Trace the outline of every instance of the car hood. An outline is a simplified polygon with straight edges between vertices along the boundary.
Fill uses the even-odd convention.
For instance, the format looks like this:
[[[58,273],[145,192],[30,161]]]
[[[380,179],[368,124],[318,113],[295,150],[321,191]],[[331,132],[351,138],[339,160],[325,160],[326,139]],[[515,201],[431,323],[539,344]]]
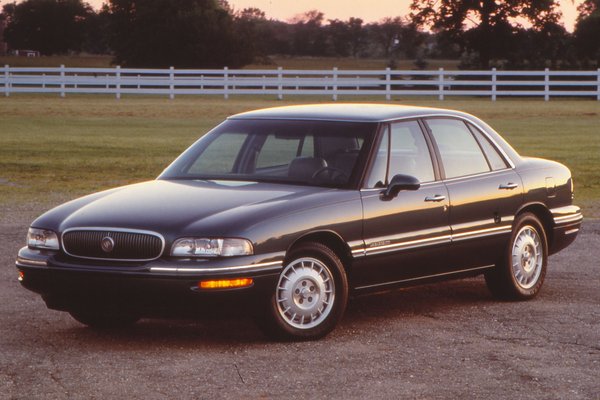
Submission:
[[[182,180],[178,181],[157,180],[123,187],[85,197],[55,208],[34,221],[32,226],[63,231],[70,228],[85,227],[110,227],[156,231],[168,237],[187,235],[227,235],[242,232],[249,227],[267,219],[337,201],[343,201],[344,197],[341,190],[304,186],[249,182],[213,181],[200,181]]]

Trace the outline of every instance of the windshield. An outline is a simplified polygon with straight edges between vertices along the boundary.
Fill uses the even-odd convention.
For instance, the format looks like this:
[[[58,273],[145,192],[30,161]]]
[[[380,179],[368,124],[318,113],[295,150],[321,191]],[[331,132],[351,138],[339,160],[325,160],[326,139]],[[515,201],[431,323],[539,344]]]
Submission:
[[[360,178],[360,173],[367,157],[367,152],[376,129],[376,124],[371,123],[317,121],[257,120],[238,120],[232,119],[225,122],[199,140],[170,165],[159,178],[166,179],[237,180],[276,182],[334,187],[347,187]]]

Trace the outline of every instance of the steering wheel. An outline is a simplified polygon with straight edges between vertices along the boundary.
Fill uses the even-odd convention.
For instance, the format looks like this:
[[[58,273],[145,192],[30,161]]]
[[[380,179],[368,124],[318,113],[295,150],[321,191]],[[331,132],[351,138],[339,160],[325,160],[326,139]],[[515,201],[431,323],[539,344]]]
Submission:
[[[347,182],[349,177],[347,173],[341,169],[330,166],[325,166],[318,169],[312,176],[312,178],[318,181],[325,182],[343,183]]]

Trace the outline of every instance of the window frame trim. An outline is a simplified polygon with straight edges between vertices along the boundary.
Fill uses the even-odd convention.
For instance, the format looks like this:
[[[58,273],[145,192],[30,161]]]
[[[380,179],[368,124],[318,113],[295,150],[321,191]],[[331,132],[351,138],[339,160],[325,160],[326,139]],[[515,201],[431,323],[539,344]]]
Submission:
[[[369,156],[365,165],[364,173],[359,185],[361,191],[381,190],[386,188],[370,188],[366,187],[367,182],[372,169],[375,158],[385,127],[392,123],[413,120],[418,120],[428,140],[428,145],[431,145],[435,156],[431,156],[434,163],[434,173],[436,172],[435,165],[437,165],[437,171],[439,174],[439,181],[443,182],[457,180],[480,175],[486,175],[508,170],[514,170],[516,166],[514,162],[503,149],[486,130],[482,128],[480,124],[473,120],[464,116],[447,113],[432,113],[406,117],[396,118],[380,121],[380,125],[374,138]],[[469,130],[468,124],[471,124],[480,131],[493,147],[498,152],[505,162],[507,166],[505,169],[493,170],[487,172],[461,176],[454,178],[446,178],[443,164],[437,147],[430,136],[431,134],[426,123],[428,118],[445,118],[458,120],[464,122]],[[475,135],[473,136],[477,142]]]

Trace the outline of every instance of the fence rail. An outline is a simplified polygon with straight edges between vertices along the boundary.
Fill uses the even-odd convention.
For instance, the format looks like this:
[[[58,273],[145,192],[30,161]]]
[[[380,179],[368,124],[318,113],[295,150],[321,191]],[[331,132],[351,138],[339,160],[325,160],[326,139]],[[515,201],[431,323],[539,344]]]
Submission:
[[[0,90],[7,96],[13,93],[57,93],[62,97],[74,93],[115,95],[118,99],[125,94],[165,95],[172,99],[177,95],[221,95],[227,98],[231,95],[273,95],[280,99],[292,95],[326,95],[337,101],[339,96],[383,96],[389,100],[393,96],[432,95],[442,100],[447,96],[484,96],[495,100],[501,96],[543,97],[546,101],[553,97],[588,97],[600,101],[600,69],[592,71],[499,71],[495,69],[484,71],[433,70],[427,71],[397,70],[337,70],[286,70],[282,68],[263,70],[214,69],[194,70],[169,68],[164,69],[98,68],[68,68],[64,66],[56,68],[11,67],[7,65],[0,69]]]

